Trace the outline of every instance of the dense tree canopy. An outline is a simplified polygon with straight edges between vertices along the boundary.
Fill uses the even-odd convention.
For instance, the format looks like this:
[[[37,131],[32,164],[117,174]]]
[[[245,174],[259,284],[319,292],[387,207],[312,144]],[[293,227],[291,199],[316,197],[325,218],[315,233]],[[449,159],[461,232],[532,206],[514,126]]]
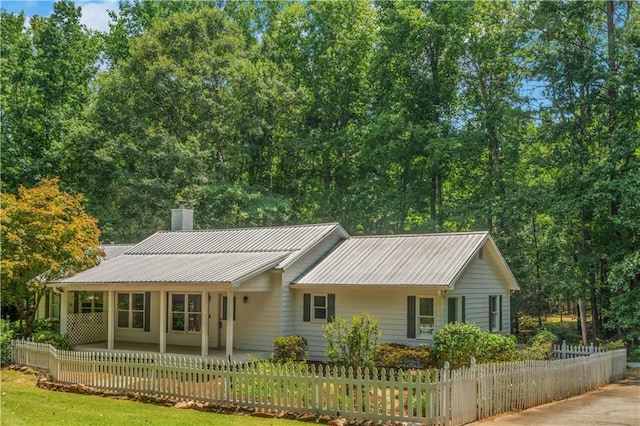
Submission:
[[[538,2],[435,1],[187,1],[122,1],[107,34],[93,33],[80,24],[81,10],[68,1],[56,3],[53,15],[26,23],[24,16],[2,12],[1,120],[3,190],[15,193],[20,185],[31,186],[42,177],[60,176],[61,187],[86,194],[88,212],[98,217],[104,241],[133,242],[169,225],[168,209],[181,197],[196,209],[196,225],[202,228],[338,221],[352,233],[438,232],[484,229],[492,232],[522,286],[514,307],[533,315],[580,305],[595,337],[614,334],[639,339],[640,253],[640,11],[635,1]]]
[[[17,196],[10,193],[2,192],[0,218],[2,305],[14,307],[26,332],[24,335],[29,335],[39,301],[47,290],[46,283],[72,275],[98,263],[99,255],[103,254],[98,247],[100,233],[97,226],[97,221],[85,212],[82,203],[82,197],[68,194],[59,190],[57,179],[44,179],[32,188],[19,187]]]

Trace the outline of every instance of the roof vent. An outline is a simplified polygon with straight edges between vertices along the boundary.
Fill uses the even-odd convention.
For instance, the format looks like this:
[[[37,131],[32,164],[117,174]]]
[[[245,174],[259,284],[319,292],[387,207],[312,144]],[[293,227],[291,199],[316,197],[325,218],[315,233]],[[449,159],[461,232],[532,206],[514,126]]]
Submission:
[[[177,209],[171,209],[171,231],[178,231],[193,230],[193,210],[185,208],[185,201],[181,200]]]

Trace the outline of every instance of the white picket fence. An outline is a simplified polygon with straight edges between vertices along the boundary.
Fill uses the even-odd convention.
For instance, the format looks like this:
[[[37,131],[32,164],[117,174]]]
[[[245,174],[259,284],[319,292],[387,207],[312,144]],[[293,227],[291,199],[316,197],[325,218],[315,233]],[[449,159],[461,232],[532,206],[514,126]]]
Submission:
[[[445,425],[459,425],[512,410],[520,410],[582,393],[623,377],[626,370],[626,350],[596,353],[587,356],[549,361],[533,361],[479,365],[454,370],[408,371],[333,368],[313,365],[276,365],[265,362],[238,364],[194,357],[147,353],[109,352],[78,352],[57,350],[48,345],[24,341],[12,341],[14,363],[47,369],[54,380],[65,383],[77,383],[103,390],[111,390],[202,402],[227,403],[254,407],[257,411],[270,412],[281,410],[327,414],[351,419],[390,420]]]

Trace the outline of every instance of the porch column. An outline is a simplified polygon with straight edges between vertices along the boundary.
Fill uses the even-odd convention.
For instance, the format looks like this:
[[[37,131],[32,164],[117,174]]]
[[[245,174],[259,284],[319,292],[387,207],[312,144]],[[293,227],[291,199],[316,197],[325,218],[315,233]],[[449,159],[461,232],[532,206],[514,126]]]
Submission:
[[[166,353],[167,322],[167,293],[165,290],[161,290],[160,293],[160,304],[159,302],[160,310],[159,345],[159,353]]]
[[[209,320],[209,306],[208,293],[207,291],[203,291],[201,296],[202,300],[201,311],[201,357],[208,357],[208,352]]]
[[[115,321],[116,304],[115,303],[115,290],[109,290],[108,293],[107,325],[108,329],[107,338],[107,350],[114,350]]]
[[[60,302],[60,334],[68,334],[67,325],[68,295],[68,291],[63,288],[62,290]]]
[[[233,296],[233,291],[229,290],[227,293],[227,309],[226,332],[226,358],[230,361],[233,355],[233,319],[235,315],[234,309]]]

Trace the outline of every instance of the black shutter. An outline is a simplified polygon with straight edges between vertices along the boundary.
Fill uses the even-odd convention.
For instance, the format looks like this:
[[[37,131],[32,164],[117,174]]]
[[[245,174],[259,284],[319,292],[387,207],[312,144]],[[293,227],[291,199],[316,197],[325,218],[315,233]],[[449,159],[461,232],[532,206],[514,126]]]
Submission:
[[[235,322],[236,318],[236,298],[234,295],[233,300],[233,319]]]
[[[503,312],[502,305],[503,297],[501,294],[499,297],[499,308],[498,306],[499,312],[499,330],[502,331],[503,329],[503,324],[502,326],[503,318]]]
[[[145,299],[144,304],[145,314],[144,331],[149,332],[150,330],[150,321],[151,323],[150,308],[151,304],[150,299],[151,299],[150,292],[145,292]]]
[[[170,321],[169,317],[171,316],[171,312],[172,310],[169,304],[170,300],[169,294],[167,291],[166,296],[166,310],[167,312],[166,317],[165,332],[168,333],[169,331],[169,321]]]
[[[227,320],[227,296],[222,296],[222,320],[225,321]]]
[[[334,321],[335,313],[335,294],[328,294],[328,299],[327,304],[328,302],[328,307],[327,322],[332,322]]]
[[[489,296],[489,306],[488,310],[489,320],[489,330],[490,332],[493,331],[494,326],[493,322],[492,305],[492,296]]]
[[[303,298],[303,321],[306,322],[310,322],[311,316],[311,294],[309,293],[304,293]]]
[[[407,338],[416,338],[416,296],[408,296],[407,299]]]
[[[73,305],[74,313],[79,313],[79,297],[80,293],[77,291],[75,291],[74,294],[74,300]]]
[[[466,323],[466,298],[467,297],[463,296],[461,298],[461,319],[462,323]]]
[[[45,296],[45,311],[44,316],[45,318],[49,318],[49,314],[50,296],[50,291],[48,291]]]

